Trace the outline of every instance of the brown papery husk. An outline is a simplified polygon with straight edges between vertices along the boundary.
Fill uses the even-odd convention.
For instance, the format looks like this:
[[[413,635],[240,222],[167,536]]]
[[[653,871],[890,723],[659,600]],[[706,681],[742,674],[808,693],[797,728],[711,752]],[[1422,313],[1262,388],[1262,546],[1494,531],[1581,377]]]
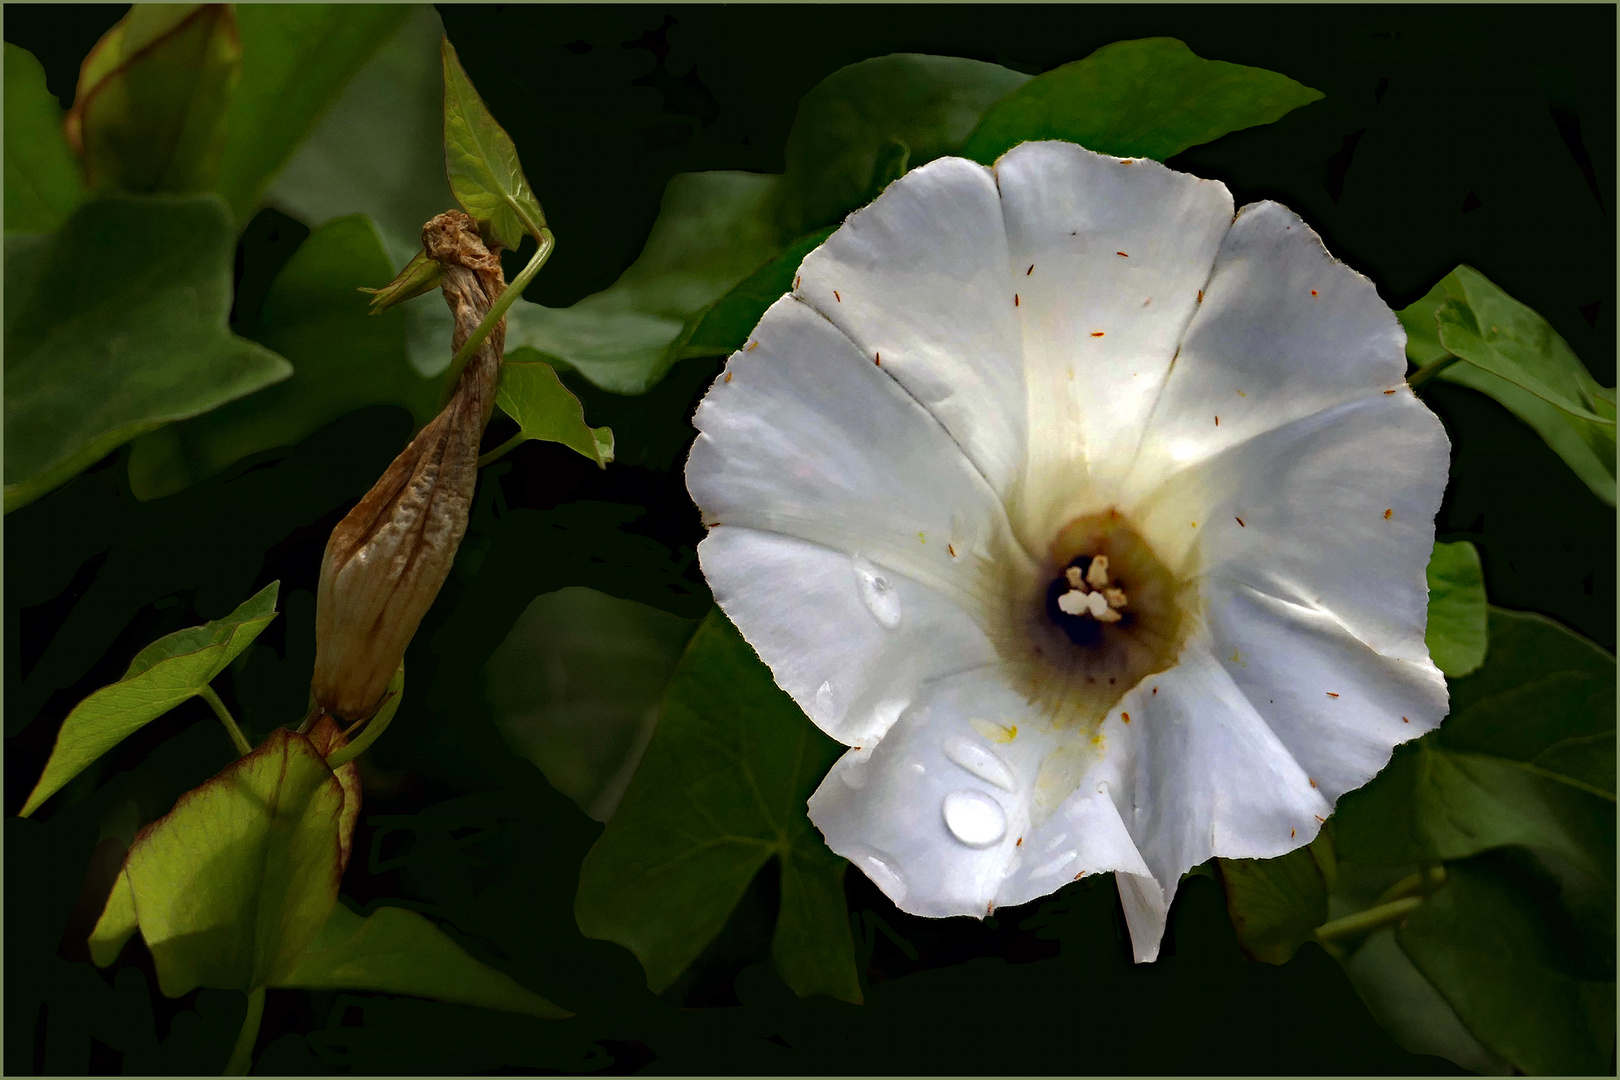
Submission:
[[[417,436],[331,534],[323,559],[317,595],[317,652],[312,686],[317,706],[331,715],[351,720],[367,717],[377,709],[413,635],[446,579],[465,531],[476,482],[480,443],[495,400],[506,330],[504,316],[463,368],[448,404]],[[506,288],[498,254],[486,247],[470,217],[453,210],[430,221],[423,229],[424,251],[444,267],[441,289],[455,319],[452,349],[458,351]]]

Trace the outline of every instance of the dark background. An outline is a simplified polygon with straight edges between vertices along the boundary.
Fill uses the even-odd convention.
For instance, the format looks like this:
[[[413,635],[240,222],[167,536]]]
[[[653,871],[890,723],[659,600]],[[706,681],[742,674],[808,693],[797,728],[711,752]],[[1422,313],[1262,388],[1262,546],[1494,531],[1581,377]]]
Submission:
[[[557,1024],[381,995],[271,991],[260,1044],[260,1072],[442,1073],[515,1070],[793,1073],[1446,1072],[1447,1063],[1405,1055],[1375,1027],[1335,964],[1313,946],[1279,969],[1241,958],[1213,882],[1194,878],[1181,893],[1160,964],[1130,966],[1110,881],[1089,882],[985,922],[906,917],[856,873],[846,883],[868,990],[865,1007],[796,999],[763,964],[775,909],[773,869],[765,870],[721,936],[673,990],[654,998],[629,952],[580,937],[571,914],[578,864],[600,829],[501,742],[481,697],[481,665],[531,598],[579,583],[696,618],[709,602],[691,552],[703,532],[679,479],[689,412],[716,365],[688,360],[646,398],[618,399],[578,383],[591,422],[615,427],[622,461],[604,473],[560,448],[530,442],[486,473],[458,567],[408,655],[412,689],[390,734],[365,759],[366,802],[343,892],[362,904],[384,899],[430,913],[473,952],[580,1015]],[[1397,309],[1465,261],[1549,319],[1603,384],[1615,383],[1615,8],[1606,6],[1246,7],[824,5],[813,7],[440,7],[447,31],[480,93],[513,137],[561,244],[528,299],[563,305],[609,285],[641,248],[669,175],[702,168],[779,171],[797,99],[841,65],[899,50],[971,56],[1035,74],[1126,37],[1178,36],[1201,56],[1278,70],[1328,95],[1279,121],[1181,154],[1171,165],[1227,183],[1240,203],[1271,197],[1295,209]],[[326,534],[410,435],[405,413],[373,408],[171,498],[143,504],[129,497],[123,453],[5,521],[6,810],[14,814],[36,777],[63,715],[156,636],[224,614],[261,585],[280,578],[283,613],[220,690],[255,739],[302,710],[313,653],[313,587]],[[5,1072],[218,1072],[241,1020],[243,996],[214,990],[163,1000],[139,945],[105,973],[88,965],[83,943],[121,856],[109,822],[123,806],[148,822],[228,760],[229,747],[200,701],[151,724],[59,795],[35,821],[6,820]],[[1493,603],[1544,612],[1613,650],[1615,639],[1615,518],[1529,430],[1485,397],[1434,383],[1424,395],[1451,432],[1455,457],[1438,536],[1480,545]],[[65,107],[82,58],[122,6],[6,6],[4,38],[35,53]],[[265,287],[308,230],[268,211],[243,232],[236,322],[249,328]]]

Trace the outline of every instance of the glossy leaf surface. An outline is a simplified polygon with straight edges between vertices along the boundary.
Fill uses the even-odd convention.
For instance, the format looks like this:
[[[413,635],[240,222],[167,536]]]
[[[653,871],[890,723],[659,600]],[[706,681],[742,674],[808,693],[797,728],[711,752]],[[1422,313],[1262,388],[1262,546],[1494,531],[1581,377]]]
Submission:
[[[444,141],[445,163],[451,189],[460,205],[489,236],[506,248],[516,250],[526,234],[537,238],[546,221],[541,206],[525,176],[513,142],[489,111],[469,79],[448,39],[441,46],[444,93]]]
[[[497,401],[498,406],[518,424],[525,439],[557,442],[574,450],[604,468],[613,460],[613,433],[606,427],[591,428],[587,425],[581,403],[560,381],[551,366],[543,362],[533,350],[521,349],[509,355],[501,367]]]
[[[1485,659],[1487,648],[1487,606],[1483,574],[1477,549],[1469,542],[1436,543],[1427,571],[1429,594],[1428,617],[1425,640],[1434,663],[1450,678],[1462,677],[1476,670]]]

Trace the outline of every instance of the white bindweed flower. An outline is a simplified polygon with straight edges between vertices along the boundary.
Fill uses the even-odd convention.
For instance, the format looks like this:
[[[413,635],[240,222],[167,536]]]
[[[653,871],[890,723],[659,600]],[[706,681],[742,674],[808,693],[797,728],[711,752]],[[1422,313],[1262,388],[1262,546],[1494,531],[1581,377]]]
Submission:
[[[1368,280],[1331,258],[1300,217],[1272,202],[1236,214],[1227,188],[1144,160],[1124,160],[1052,142],[1022,144],[990,167],[943,158],[907,174],[806,258],[792,292],[773,305],[699,407],[686,481],[711,530],[698,552],[717,601],[815,724],[849,747],[809,802],[825,838],[908,913],[976,916],[1048,894],[1081,875],[1115,871],[1138,960],[1154,960],[1180,875],[1212,856],[1273,857],[1310,842],[1340,796],[1373,778],[1398,744],[1435,727],[1447,709],[1447,687],[1425,648],[1426,566],[1449,459],[1442,425],[1405,385],[1404,332]]]

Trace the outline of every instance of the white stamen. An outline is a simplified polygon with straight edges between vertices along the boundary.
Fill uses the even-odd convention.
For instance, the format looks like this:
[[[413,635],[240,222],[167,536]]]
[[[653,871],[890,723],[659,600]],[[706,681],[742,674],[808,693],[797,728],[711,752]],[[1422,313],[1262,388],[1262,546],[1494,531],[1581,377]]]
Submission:
[[[1111,587],[1103,590],[1103,594],[1109,607],[1117,609],[1127,606],[1127,598],[1122,589]]]
[[[1094,588],[1101,589],[1109,585],[1110,581],[1108,569],[1108,558],[1104,555],[1097,555],[1092,560],[1086,574],[1086,580]]]
[[[1086,587],[1081,570],[1076,566],[1068,566],[1065,571],[1065,576],[1071,588],[1078,591],[1083,594],[1090,590]]]
[[[1087,594],[1072,589],[1059,597],[1057,602],[1061,611],[1072,616],[1081,616],[1089,613],[1089,606],[1087,600]]]

